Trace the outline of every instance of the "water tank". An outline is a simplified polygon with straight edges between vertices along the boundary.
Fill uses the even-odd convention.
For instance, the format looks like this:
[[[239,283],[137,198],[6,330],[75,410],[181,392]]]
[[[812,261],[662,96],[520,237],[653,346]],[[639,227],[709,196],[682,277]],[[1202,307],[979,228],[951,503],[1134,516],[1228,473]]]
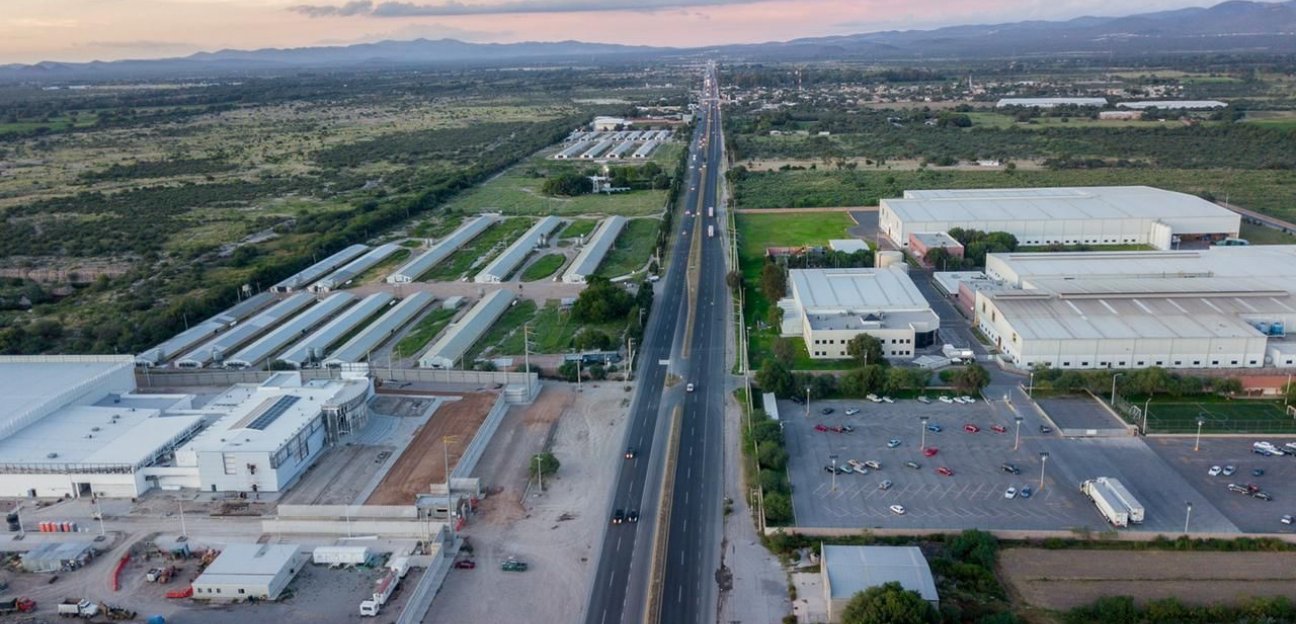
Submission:
[[[895,265],[905,266],[903,253],[899,251],[882,251],[877,253],[876,259],[876,264],[877,268],[886,268]]]

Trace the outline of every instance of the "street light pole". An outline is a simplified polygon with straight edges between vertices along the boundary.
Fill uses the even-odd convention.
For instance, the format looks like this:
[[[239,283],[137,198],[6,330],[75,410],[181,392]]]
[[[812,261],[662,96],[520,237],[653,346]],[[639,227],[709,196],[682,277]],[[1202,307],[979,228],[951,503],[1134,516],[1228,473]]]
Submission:
[[[1019,450],[1020,434],[1020,429],[1023,418],[1019,416],[1014,418],[1016,426],[1015,440],[1014,447],[1014,451]]]
[[[1029,378],[1027,391],[1028,393],[1028,397],[1033,398],[1033,383],[1034,371],[1032,370],[1029,374]]]
[[[1201,431],[1204,424],[1204,419],[1199,416],[1197,423],[1197,431],[1195,444],[1194,449],[1195,452],[1199,451],[1200,447],[1200,441]]]
[[[541,492],[543,492],[543,472],[542,467],[543,467],[541,454],[537,454],[536,457],[537,471],[538,487]]]
[[[183,506],[183,500],[178,500],[179,510],[179,516],[181,527],[182,534],[180,541],[187,541],[187,529],[185,521]]]
[[[831,464],[833,469],[832,474],[831,488],[830,491],[835,492],[837,487],[835,486],[837,474],[837,462],[838,456],[834,454],[830,456]]]
[[[810,417],[811,389],[808,385],[806,388],[806,418],[809,419]]]
[[[1042,491],[1044,487],[1045,479],[1045,469],[1049,455],[1049,452],[1040,452],[1041,462],[1041,473],[1039,489]]]
[[[1142,431],[1143,435],[1147,436],[1146,427],[1147,429],[1148,413],[1150,406],[1151,396],[1149,396],[1145,403],[1143,411],[1143,424]]]
[[[919,417],[920,423],[920,437],[921,435],[920,451],[925,451],[925,435],[927,428],[927,423],[930,417],[924,416]]]
[[[1122,373],[1114,373],[1112,379],[1111,399],[1110,403],[1113,409],[1117,408],[1116,407],[1116,387],[1117,379],[1124,374]]]
[[[1187,535],[1189,530],[1189,523],[1193,507],[1193,503],[1189,500],[1186,504],[1186,513],[1184,529],[1184,534]]]

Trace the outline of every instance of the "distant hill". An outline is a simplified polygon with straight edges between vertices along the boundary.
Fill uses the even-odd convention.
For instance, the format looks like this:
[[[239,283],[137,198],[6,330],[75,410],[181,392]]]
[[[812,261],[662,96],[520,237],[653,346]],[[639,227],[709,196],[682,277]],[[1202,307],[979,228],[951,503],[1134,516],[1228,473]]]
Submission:
[[[958,26],[929,30],[891,31],[752,44],[687,49],[588,43],[575,41],[478,44],[449,39],[378,42],[345,46],[203,52],[181,58],[80,63],[45,62],[29,65],[0,65],[0,81],[55,82],[153,77],[201,76],[277,72],[307,69],[372,67],[542,65],[603,64],[665,58],[712,58],[773,61],[778,60],[856,59],[860,60],[971,59],[1109,54],[1126,56],[1133,55],[1213,52],[1296,53],[1296,0],[1274,3],[1233,0],[1207,8],[1192,8],[1119,17],[1083,17],[1060,22],[1030,21],[1003,24]]]

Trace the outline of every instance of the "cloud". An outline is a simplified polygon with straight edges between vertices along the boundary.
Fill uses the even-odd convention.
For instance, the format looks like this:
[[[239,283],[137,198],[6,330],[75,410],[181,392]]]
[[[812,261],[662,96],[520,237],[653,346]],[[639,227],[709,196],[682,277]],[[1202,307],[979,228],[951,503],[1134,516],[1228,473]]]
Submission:
[[[406,24],[396,29],[370,33],[353,37],[324,39],[316,41],[316,45],[350,45],[389,40],[430,39],[434,40],[448,38],[471,42],[485,42],[505,40],[516,35],[511,31],[487,31],[467,29],[441,24],[416,24]]]
[[[368,0],[356,0],[340,5],[295,5],[288,9],[313,18],[359,16],[384,17],[464,16],[469,15],[626,11],[652,12],[656,10],[759,3],[771,0],[512,0],[503,2],[480,4],[470,4],[454,0],[435,3],[417,3],[397,1],[375,2]]]

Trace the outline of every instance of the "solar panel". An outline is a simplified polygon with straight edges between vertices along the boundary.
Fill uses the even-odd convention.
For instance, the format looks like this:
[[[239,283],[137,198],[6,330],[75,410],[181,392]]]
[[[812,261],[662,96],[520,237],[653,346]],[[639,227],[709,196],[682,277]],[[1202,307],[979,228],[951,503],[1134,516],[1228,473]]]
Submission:
[[[301,399],[297,396],[282,396],[272,406],[263,413],[255,418],[248,426],[248,428],[260,430],[264,430],[269,426],[296,403]]]

